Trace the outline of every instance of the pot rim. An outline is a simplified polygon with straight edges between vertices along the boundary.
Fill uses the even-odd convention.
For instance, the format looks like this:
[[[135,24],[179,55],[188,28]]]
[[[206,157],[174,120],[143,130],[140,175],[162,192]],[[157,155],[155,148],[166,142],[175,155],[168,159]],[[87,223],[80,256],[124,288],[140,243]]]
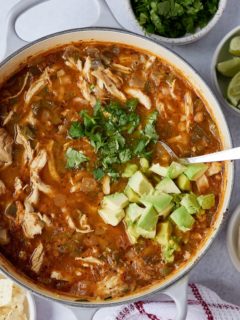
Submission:
[[[1,264],[0,266],[0,270],[18,284],[31,292],[45,299],[50,299],[54,301],[63,303],[65,305],[82,308],[96,308],[110,306],[115,306],[136,301],[136,300],[146,298],[164,290],[168,288],[186,276],[199,261],[207,252],[210,248],[214,240],[222,227],[225,216],[227,214],[229,205],[231,198],[231,193],[234,181],[234,163],[230,161],[227,174],[230,180],[224,184],[228,184],[229,196],[225,202],[226,209],[223,213],[221,207],[219,211],[220,218],[217,219],[221,221],[214,227],[212,233],[205,240],[200,252],[197,251],[193,257],[170,276],[166,280],[148,287],[130,295],[125,296],[107,301],[79,301],[72,298],[67,299],[67,296],[61,297],[61,295],[48,289],[40,287],[40,286],[36,289],[31,287],[37,285],[27,278],[22,276],[21,273],[16,272],[19,278],[15,278],[12,270],[8,271],[9,267],[5,269]],[[191,72],[195,73],[208,89],[213,98],[219,106],[219,111],[222,115],[228,135],[229,141],[229,146],[232,147],[232,136],[226,120],[215,95],[208,85],[203,79],[197,70],[184,58],[170,49],[159,43],[155,40],[133,32],[116,28],[102,27],[86,27],[82,28],[77,28],[56,32],[33,41],[18,49],[5,58],[0,64],[0,69],[12,59],[22,52],[31,47],[46,40],[60,36],[65,34],[81,32],[82,31],[92,32],[96,31],[115,32],[132,36],[154,44],[165,49],[182,61],[190,68]],[[161,57],[174,66],[174,64],[163,57]],[[144,50],[144,49],[136,45],[135,47]],[[47,51],[52,49],[48,48]]]

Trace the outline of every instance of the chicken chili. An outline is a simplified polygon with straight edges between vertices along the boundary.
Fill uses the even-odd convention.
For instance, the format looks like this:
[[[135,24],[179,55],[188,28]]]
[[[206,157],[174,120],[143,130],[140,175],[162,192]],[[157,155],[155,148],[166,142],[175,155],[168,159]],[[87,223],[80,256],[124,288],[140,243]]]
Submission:
[[[173,160],[158,141],[165,141],[179,157],[194,156],[212,152],[222,149],[219,132],[202,99],[182,75],[160,58],[134,48],[121,45],[88,42],[57,49],[30,60],[20,71],[5,82],[0,91],[0,113],[1,119],[0,142],[0,249],[2,254],[18,269],[29,278],[48,289],[72,296],[80,300],[101,300],[124,296],[163,280],[187,262],[201,246],[213,225],[221,198],[224,168],[222,163],[192,165],[184,166]]]

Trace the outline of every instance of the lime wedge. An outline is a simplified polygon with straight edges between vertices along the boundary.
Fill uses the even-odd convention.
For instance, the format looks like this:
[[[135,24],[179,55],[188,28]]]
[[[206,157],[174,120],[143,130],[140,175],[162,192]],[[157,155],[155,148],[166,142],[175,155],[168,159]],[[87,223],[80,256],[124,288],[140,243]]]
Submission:
[[[240,56],[240,36],[235,36],[237,37],[232,38],[231,43],[230,41],[229,52],[232,54],[238,56]]]
[[[225,76],[229,77],[233,77],[234,75],[240,71],[240,58],[236,57],[233,58],[229,60],[224,61],[217,64],[217,70],[222,74]]]
[[[238,72],[232,79],[229,84],[227,91],[227,96],[232,105],[236,106],[237,107],[239,105],[240,101],[240,72]]]

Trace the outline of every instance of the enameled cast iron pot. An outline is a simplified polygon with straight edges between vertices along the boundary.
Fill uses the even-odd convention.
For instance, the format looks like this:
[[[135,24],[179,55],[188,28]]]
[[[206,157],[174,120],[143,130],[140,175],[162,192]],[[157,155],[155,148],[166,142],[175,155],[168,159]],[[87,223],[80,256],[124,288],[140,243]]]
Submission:
[[[206,103],[213,118],[216,122],[221,136],[223,147],[227,149],[232,146],[230,134],[225,118],[217,101],[209,88],[193,68],[174,53],[153,41],[139,35],[117,29],[101,28],[97,27],[71,30],[58,33],[42,38],[28,45],[18,37],[15,31],[15,24],[16,18],[33,4],[33,0],[21,0],[11,11],[8,17],[7,32],[6,42],[2,41],[0,50],[5,49],[6,55],[12,52],[17,48],[22,47],[6,58],[0,65],[0,84],[13,74],[26,59],[59,46],[67,45],[73,42],[94,40],[98,41],[107,42],[120,43],[133,46],[150,52],[160,57],[179,70],[198,92]],[[95,302],[87,302],[77,301],[72,298],[57,294],[42,288],[25,277],[21,274],[2,256],[0,256],[0,267],[3,272],[19,284],[39,295],[68,305],[77,316],[80,319],[86,320],[91,319],[97,308],[122,304],[138,299],[142,299],[158,292],[165,293],[173,298],[177,307],[177,319],[181,320],[185,319],[187,310],[186,296],[187,290],[187,275],[192,267],[197,263],[209,247],[219,230],[225,214],[227,210],[230,198],[233,181],[233,164],[230,162],[225,165],[225,189],[215,223],[207,239],[196,255],[191,258],[183,267],[173,274],[168,277],[165,281],[147,288],[137,293],[111,301]],[[106,6],[100,15],[100,19],[96,25],[103,25],[106,18]],[[115,21],[108,11],[109,21]],[[43,1],[35,0],[34,5]],[[102,7],[104,2],[100,2]]]

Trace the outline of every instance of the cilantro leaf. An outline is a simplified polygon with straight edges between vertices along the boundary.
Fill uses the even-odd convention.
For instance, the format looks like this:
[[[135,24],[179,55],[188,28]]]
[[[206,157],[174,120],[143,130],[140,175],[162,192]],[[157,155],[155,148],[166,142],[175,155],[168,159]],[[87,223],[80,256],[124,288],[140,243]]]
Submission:
[[[71,126],[68,132],[70,137],[73,138],[79,138],[84,136],[84,131],[81,124],[77,121],[73,122],[72,122]]]
[[[101,168],[96,168],[98,169],[94,169],[93,174],[96,180],[101,180],[104,176],[105,174],[103,169]]]
[[[72,148],[68,148],[66,152],[66,156],[67,162],[66,167],[71,169],[76,168],[74,169],[80,168],[81,164],[88,161],[89,160],[84,154],[82,151],[78,151]]]

